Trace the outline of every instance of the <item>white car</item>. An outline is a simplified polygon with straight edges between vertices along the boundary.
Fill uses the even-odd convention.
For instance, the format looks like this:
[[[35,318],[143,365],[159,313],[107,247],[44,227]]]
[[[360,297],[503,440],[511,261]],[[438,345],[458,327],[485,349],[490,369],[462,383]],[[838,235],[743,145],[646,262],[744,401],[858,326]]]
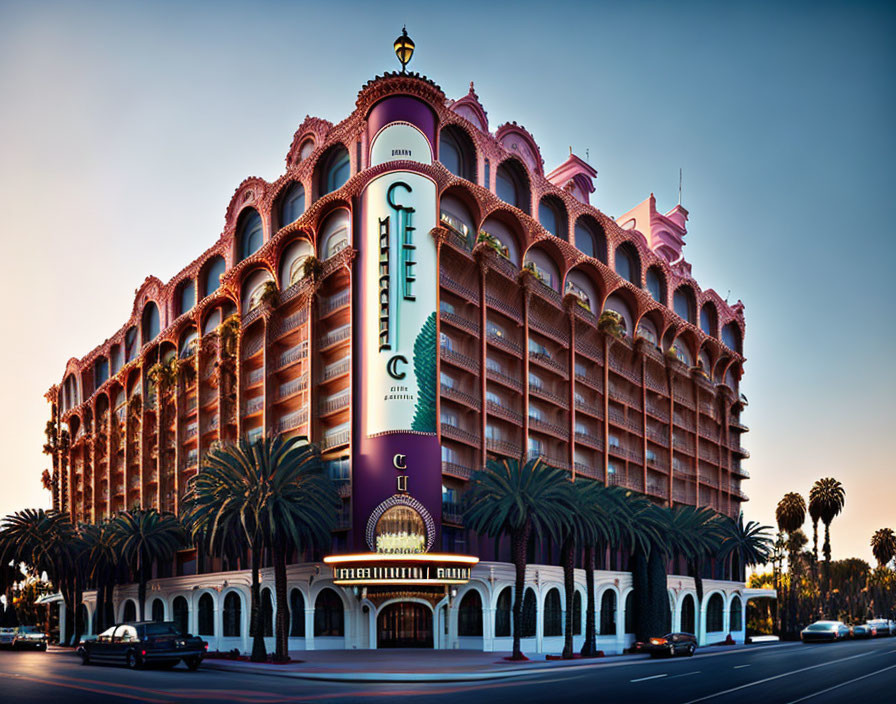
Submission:
[[[865,624],[876,629],[876,637],[883,637],[896,635],[896,622],[886,619],[872,619]]]
[[[15,639],[16,631],[15,627],[4,627],[0,629],[0,647],[5,648],[11,648]]]
[[[32,649],[46,651],[48,643],[47,635],[41,630],[35,626],[21,626],[16,629],[15,637],[13,643],[13,648],[17,650],[26,649]]]

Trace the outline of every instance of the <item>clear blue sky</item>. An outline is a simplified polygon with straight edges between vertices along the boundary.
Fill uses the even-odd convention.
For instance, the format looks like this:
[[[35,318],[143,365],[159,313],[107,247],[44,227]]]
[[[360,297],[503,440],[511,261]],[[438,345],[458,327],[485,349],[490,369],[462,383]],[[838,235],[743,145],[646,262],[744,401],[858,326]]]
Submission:
[[[751,427],[747,517],[773,523],[774,503],[787,490],[806,492],[815,478],[833,474],[847,486],[847,510],[833,525],[833,555],[871,557],[867,542],[875,528],[896,525],[891,438],[894,421],[894,316],[890,299],[896,232],[889,213],[893,183],[896,13],[884,4],[836,3],[483,3],[126,3],[0,2],[0,230],[4,259],[0,386],[3,390],[0,514],[47,500],[39,485],[45,389],[60,379],[67,358],[84,354],[116,330],[129,314],[134,290],[149,273],[165,280],[215,241],[232,191],[245,176],[279,177],[294,130],[308,113],[338,122],[351,111],[359,87],[376,74],[397,67],[390,44],[405,22],[418,46],[411,68],[426,74],[457,98],[473,79],[493,127],[511,119],[525,125],[539,142],[548,169],[564,160],[570,145],[599,169],[594,203],[608,214],[619,215],[654,191],[663,210],[677,201],[678,169],[684,168],[684,203],[691,215],[686,254],[700,283],[747,305],[746,421]]]

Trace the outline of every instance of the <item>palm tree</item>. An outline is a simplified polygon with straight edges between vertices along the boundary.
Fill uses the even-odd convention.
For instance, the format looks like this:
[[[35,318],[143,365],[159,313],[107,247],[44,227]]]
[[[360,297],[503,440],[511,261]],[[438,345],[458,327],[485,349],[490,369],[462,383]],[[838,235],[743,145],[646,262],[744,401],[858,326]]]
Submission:
[[[104,520],[98,523],[82,525],[81,533],[85,544],[90,579],[94,582],[96,589],[96,606],[97,632],[101,632],[113,624],[106,621],[112,606],[113,589],[115,584],[115,577],[121,561],[120,542],[115,523],[110,520]]]
[[[513,612],[513,660],[523,659],[520,646],[523,593],[527,560],[527,548],[531,535],[558,540],[564,514],[572,512],[574,508],[565,472],[545,464],[539,457],[525,462],[507,459],[488,461],[484,471],[475,473],[466,496],[465,519],[468,526],[475,531],[488,537],[497,538],[506,533],[510,535],[513,560],[516,572]]]
[[[732,558],[732,567],[735,558],[739,567],[764,565],[771,559],[772,553],[773,540],[768,531],[773,529],[769,526],[760,525],[757,521],[749,521],[745,526],[743,513],[740,513],[737,520],[729,519],[725,520],[725,532],[721,548],[720,555],[723,559]]]
[[[689,570],[694,576],[698,604],[702,605],[704,596],[703,581],[703,572],[706,561],[718,555],[725,537],[725,528],[722,516],[711,508],[682,505],[678,505],[665,512],[667,520],[666,537],[672,552],[681,556],[687,561]],[[700,635],[700,623],[696,627],[698,639]]]
[[[587,552],[586,567],[586,580],[589,584],[589,607],[592,616],[590,634],[586,633],[586,646],[589,634],[594,641],[593,569],[587,563],[593,563],[595,546],[615,541],[618,531],[618,512],[612,510],[612,504],[617,493],[594,481],[581,478],[571,484],[571,499],[574,505],[574,510],[563,517],[561,553],[561,561],[564,572],[564,583],[566,603],[565,638],[563,657],[569,659],[573,657],[573,634],[574,572],[576,552],[584,547]],[[592,654],[584,646],[582,654]]]
[[[816,502],[819,507],[819,516],[825,527],[825,538],[823,548],[826,566],[825,582],[827,591],[830,592],[830,566],[831,560],[830,525],[834,518],[842,511],[845,501],[845,491],[841,483],[833,478],[822,478],[815,482],[810,492],[810,502]]]
[[[117,538],[117,545],[122,561],[129,566],[138,584],[139,619],[144,621],[147,582],[150,578],[153,562],[158,564],[171,560],[184,541],[184,529],[178,518],[171,513],[161,513],[152,508],[147,510],[139,509],[120,512],[113,520],[112,530]]]
[[[803,497],[795,492],[789,492],[782,497],[776,508],[776,519],[779,530],[786,533],[791,534],[800,529],[805,522],[806,512],[806,503]],[[788,616],[785,630],[790,634],[793,627],[794,606],[793,602],[795,591],[795,582],[793,574],[797,559],[797,555],[792,544],[789,546],[788,567],[791,574],[788,599],[787,598],[788,608],[785,612]]]
[[[66,611],[67,634],[60,634],[60,641],[68,642],[68,636],[73,635],[76,641],[80,638],[79,625],[75,616],[80,603],[83,586],[84,546],[67,514],[51,510],[37,509],[26,509],[7,516],[0,527],[0,565],[13,561],[26,564],[31,572],[37,576],[46,573],[48,578],[61,592]]]
[[[288,661],[289,617],[286,574],[287,558],[291,551],[322,550],[329,548],[341,503],[336,487],[326,472],[317,447],[308,443],[304,437],[286,438],[278,437],[257,442],[251,449],[257,466],[261,503],[258,507],[261,527],[265,542],[271,548],[273,559],[276,602],[276,640],[275,661]]]
[[[896,556],[896,534],[891,528],[884,528],[876,530],[871,539],[870,544],[872,548],[872,553],[882,569]]]
[[[253,445],[244,439],[235,444],[213,446],[203,460],[202,470],[190,480],[184,500],[184,521],[196,545],[202,545],[212,554],[219,555],[237,549],[248,549],[251,556],[251,575],[250,634],[252,641],[251,661],[266,662],[267,656],[260,616],[260,577],[261,561],[265,543],[262,509],[265,499],[262,476],[263,472]]]

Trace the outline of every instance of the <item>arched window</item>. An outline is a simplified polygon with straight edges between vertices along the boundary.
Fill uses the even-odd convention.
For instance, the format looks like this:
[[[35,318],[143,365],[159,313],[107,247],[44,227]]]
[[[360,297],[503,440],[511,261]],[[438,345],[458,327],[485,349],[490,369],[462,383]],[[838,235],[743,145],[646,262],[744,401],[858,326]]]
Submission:
[[[622,319],[623,334],[628,335],[632,334],[633,329],[633,317],[632,310],[625,298],[619,293],[613,293],[607,299],[604,306],[604,310],[614,311],[620,315]]]
[[[282,197],[280,208],[280,227],[284,227],[296,221],[305,212],[305,191],[302,183],[292,183]]]
[[[123,365],[123,358],[121,346],[117,344],[111,346],[110,351],[110,373],[113,375],[119,371]]]
[[[582,593],[576,590],[574,593],[573,602],[573,614],[572,618],[573,624],[573,635],[581,635],[582,629]]]
[[[499,165],[496,173],[495,184],[496,195],[505,202],[518,208],[528,214],[530,210],[531,197],[530,192],[529,180],[522,165],[514,159],[508,159]]]
[[[135,603],[130,599],[125,602],[123,614],[123,622],[131,622],[136,621],[137,616]]]
[[[450,194],[444,194],[440,200],[440,223],[454,233],[465,242],[468,248],[473,246],[475,238],[475,232],[474,219],[465,203],[459,198]]]
[[[615,270],[618,275],[624,279],[640,287],[641,272],[640,271],[640,259],[634,246],[628,242],[624,242],[616,249],[615,256]]]
[[[171,609],[172,619],[181,633],[186,633],[190,630],[189,615],[190,609],[185,598],[181,596],[176,596],[171,604]]]
[[[687,594],[683,599],[681,609],[681,632],[692,633],[692,634],[696,632],[695,625],[695,604],[692,595]]]
[[[155,622],[161,622],[165,620],[164,611],[164,603],[159,597],[153,600],[151,611],[151,620]]]
[[[241,634],[241,597],[235,592],[231,591],[225,596],[223,612],[223,637],[239,637]]]
[[[545,600],[543,622],[544,636],[558,636],[562,635],[562,608],[559,590],[555,588],[548,591]]]
[[[453,174],[459,177],[475,183],[477,172],[475,150],[472,142],[464,130],[455,126],[446,126],[440,131],[439,140],[439,161]]]
[[[151,341],[157,337],[160,331],[160,325],[159,310],[156,304],[151,301],[144,308],[142,319],[142,338],[143,344]]]
[[[717,318],[714,306],[710,302],[703,305],[700,314],[700,327],[702,331],[708,335],[713,336],[716,334],[716,320]]]
[[[210,296],[220,287],[220,280],[226,269],[226,265],[224,259],[219,256],[213,256],[206,264],[203,291],[203,298]]]
[[[321,197],[342,187],[348,180],[351,174],[350,160],[348,151],[341,145],[337,145],[329,150],[322,158],[318,168],[318,197]]]
[[[132,326],[125,332],[125,355],[128,362],[135,359],[140,346],[138,332],[136,327]]]
[[[681,318],[692,324],[696,324],[696,306],[693,292],[688,286],[681,286],[675,291],[673,299],[674,311]]]
[[[238,253],[238,261],[242,261],[250,256],[262,246],[264,240],[262,220],[258,212],[253,208],[248,208],[241,213],[237,227]]]
[[[634,591],[630,591],[627,595],[625,600],[624,631],[627,635],[635,632],[634,619]]]
[[[503,589],[500,593],[497,600],[495,615],[495,637],[507,637],[511,636],[512,588],[508,586]]]
[[[261,607],[261,611],[262,633],[264,637],[271,637],[273,634],[273,606],[271,592],[270,588],[262,590]]]
[[[742,621],[742,603],[739,597],[735,596],[732,600],[730,614],[730,626],[729,631],[736,632],[742,630],[743,626]]]
[[[195,328],[190,328],[182,337],[179,350],[179,357],[182,359],[190,358],[194,355],[198,347],[198,334]]]
[[[739,353],[741,352],[740,332],[736,324],[734,322],[726,324],[722,330],[722,342],[730,349]]]
[[[285,250],[281,259],[280,270],[281,281],[284,289],[288,288],[305,278],[305,262],[314,255],[314,247],[307,239],[300,239],[290,244]]]
[[[525,638],[536,636],[537,622],[537,610],[535,593],[531,588],[526,590],[522,607],[522,614],[521,637]]]
[[[666,297],[664,279],[660,271],[657,267],[649,267],[645,275],[647,289],[653,299],[659,303],[666,304]]]
[[[196,293],[195,284],[192,279],[188,279],[180,285],[179,292],[179,307],[178,314],[181,315],[189,311],[195,306],[196,300]]]
[[[568,229],[565,205],[559,199],[552,196],[546,196],[540,201],[538,213],[538,218],[541,225],[549,232],[553,235],[564,240],[568,240]]]
[[[290,597],[289,601],[291,618],[289,637],[305,637],[305,614],[304,597],[299,589],[293,588],[290,593]]]
[[[599,635],[615,635],[616,631],[616,596],[614,591],[608,589],[603,593],[601,601]]]
[[[707,606],[706,627],[707,632],[719,632],[723,630],[723,612],[724,606],[722,596],[718,593],[714,593],[710,598]]]
[[[319,259],[328,259],[347,247],[351,244],[350,223],[349,215],[347,210],[341,209],[327,217],[318,235]]]
[[[598,222],[589,216],[582,216],[576,222],[574,230],[575,244],[578,249],[588,256],[595,258],[606,264],[607,262],[607,254],[606,237],[603,229]]]
[[[465,594],[460,603],[458,617],[458,630],[459,636],[469,636],[474,637],[483,635],[482,602],[479,592],[475,589],[471,589]]]
[[[99,357],[94,363],[94,387],[99,388],[109,377],[109,365],[108,360],[104,357]]]
[[[319,594],[315,602],[314,617],[314,636],[331,636],[344,637],[344,609],[342,601],[335,591],[329,588],[325,588]]]
[[[201,595],[198,604],[198,611],[197,615],[198,619],[197,627],[199,636],[207,635],[214,636],[214,606],[213,597],[207,592]]]

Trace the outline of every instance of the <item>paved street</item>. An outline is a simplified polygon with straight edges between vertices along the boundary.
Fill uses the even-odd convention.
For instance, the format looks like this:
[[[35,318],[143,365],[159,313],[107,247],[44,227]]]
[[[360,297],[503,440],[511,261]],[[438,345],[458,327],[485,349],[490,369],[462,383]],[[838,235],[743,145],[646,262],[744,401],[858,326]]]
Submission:
[[[335,702],[378,701],[456,703],[462,696],[464,703],[512,701],[516,704],[591,700],[596,698],[603,702],[660,701],[681,704],[703,702],[814,702],[891,701],[896,688],[896,638],[817,645],[784,644],[677,659],[577,665],[553,668],[510,680],[474,683],[382,684],[322,682],[276,676],[206,670],[192,673],[180,667],[172,671],[132,671],[110,666],[81,666],[79,660],[69,652],[33,653],[0,652],[0,702],[182,702]],[[412,657],[412,651],[395,651],[396,657]]]

